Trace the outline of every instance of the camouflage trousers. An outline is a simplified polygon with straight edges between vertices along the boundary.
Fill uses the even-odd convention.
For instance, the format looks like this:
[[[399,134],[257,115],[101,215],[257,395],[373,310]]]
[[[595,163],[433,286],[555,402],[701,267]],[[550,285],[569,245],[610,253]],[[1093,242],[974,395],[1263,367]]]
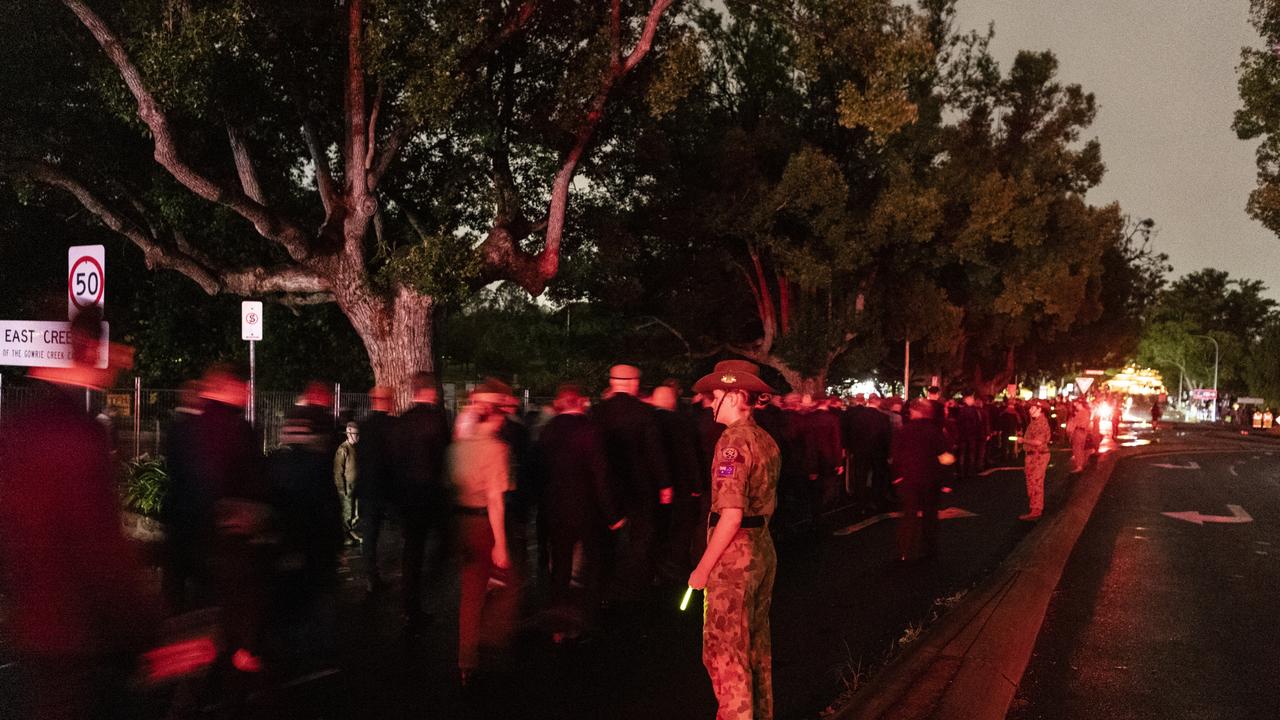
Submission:
[[[717,720],[773,720],[770,622],[769,618],[772,590],[776,568],[776,554],[768,528],[741,529],[708,577],[704,609],[703,662],[709,674],[718,704]]]
[[[1044,505],[1044,483],[1050,457],[1049,452],[1035,453],[1028,452],[1025,457],[1025,466],[1026,488],[1028,497],[1030,513],[1035,514],[1042,513]]]

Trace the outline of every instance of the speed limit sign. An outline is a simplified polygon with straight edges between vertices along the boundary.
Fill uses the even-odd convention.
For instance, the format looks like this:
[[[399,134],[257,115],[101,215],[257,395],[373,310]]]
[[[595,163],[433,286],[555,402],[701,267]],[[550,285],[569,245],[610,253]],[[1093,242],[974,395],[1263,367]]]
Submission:
[[[93,306],[103,309],[105,302],[105,254],[103,245],[73,246],[68,249],[68,276],[67,280],[68,300],[68,316],[71,320],[83,309]]]

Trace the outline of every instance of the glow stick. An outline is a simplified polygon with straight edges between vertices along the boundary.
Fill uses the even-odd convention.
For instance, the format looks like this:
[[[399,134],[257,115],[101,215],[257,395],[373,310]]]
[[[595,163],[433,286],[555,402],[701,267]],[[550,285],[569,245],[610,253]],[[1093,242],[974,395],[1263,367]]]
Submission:
[[[688,587],[686,591],[680,604],[680,610],[684,612],[687,608],[691,598],[694,591],[693,587]]]

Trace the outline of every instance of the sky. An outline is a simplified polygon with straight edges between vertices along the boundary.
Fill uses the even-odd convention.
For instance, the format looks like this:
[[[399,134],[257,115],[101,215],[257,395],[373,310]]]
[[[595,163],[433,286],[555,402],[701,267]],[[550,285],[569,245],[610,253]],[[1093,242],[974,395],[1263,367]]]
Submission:
[[[1280,239],[1248,216],[1244,207],[1255,184],[1254,142],[1237,140],[1230,124],[1239,104],[1236,70],[1242,46],[1261,44],[1248,19],[1248,0],[959,0],[957,29],[985,29],[989,22],[996,23],[992,52],[1006,72],[1019,49],[1053,50],[1060,61],[1059,78],[1064,83],[1076,83],[1096,95],[1100,110],[1090,132],[1100,140],[1107,172],[1102,184],[1090,192],[1089,201],[1098,206],[1115,200],[1134,218],[1151,217],[1157,224],[1156,249],[1168,253],[1176,277],[1208,266],[1226,270],[1233,276],[1264,280],[1271,296],[1280,300]]]

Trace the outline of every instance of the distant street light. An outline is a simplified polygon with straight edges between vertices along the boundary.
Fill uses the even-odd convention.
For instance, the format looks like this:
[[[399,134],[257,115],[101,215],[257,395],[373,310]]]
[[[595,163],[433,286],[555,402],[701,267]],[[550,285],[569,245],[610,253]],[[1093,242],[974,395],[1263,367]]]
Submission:
[[[1205,334],[1203,335],[1192,335],[1192,337],[1197,337],[1209,339],[1214,344],[1215,350],[1214,377],[1213,386],[1214,384],[1214,396],[1212,408],[1213,414],[1212,421],[1217,423],[1218,417],[1218,394],[1217,396],[1218,384],[1219,354],[1219,345],[1215,338],[1209,335]]]

